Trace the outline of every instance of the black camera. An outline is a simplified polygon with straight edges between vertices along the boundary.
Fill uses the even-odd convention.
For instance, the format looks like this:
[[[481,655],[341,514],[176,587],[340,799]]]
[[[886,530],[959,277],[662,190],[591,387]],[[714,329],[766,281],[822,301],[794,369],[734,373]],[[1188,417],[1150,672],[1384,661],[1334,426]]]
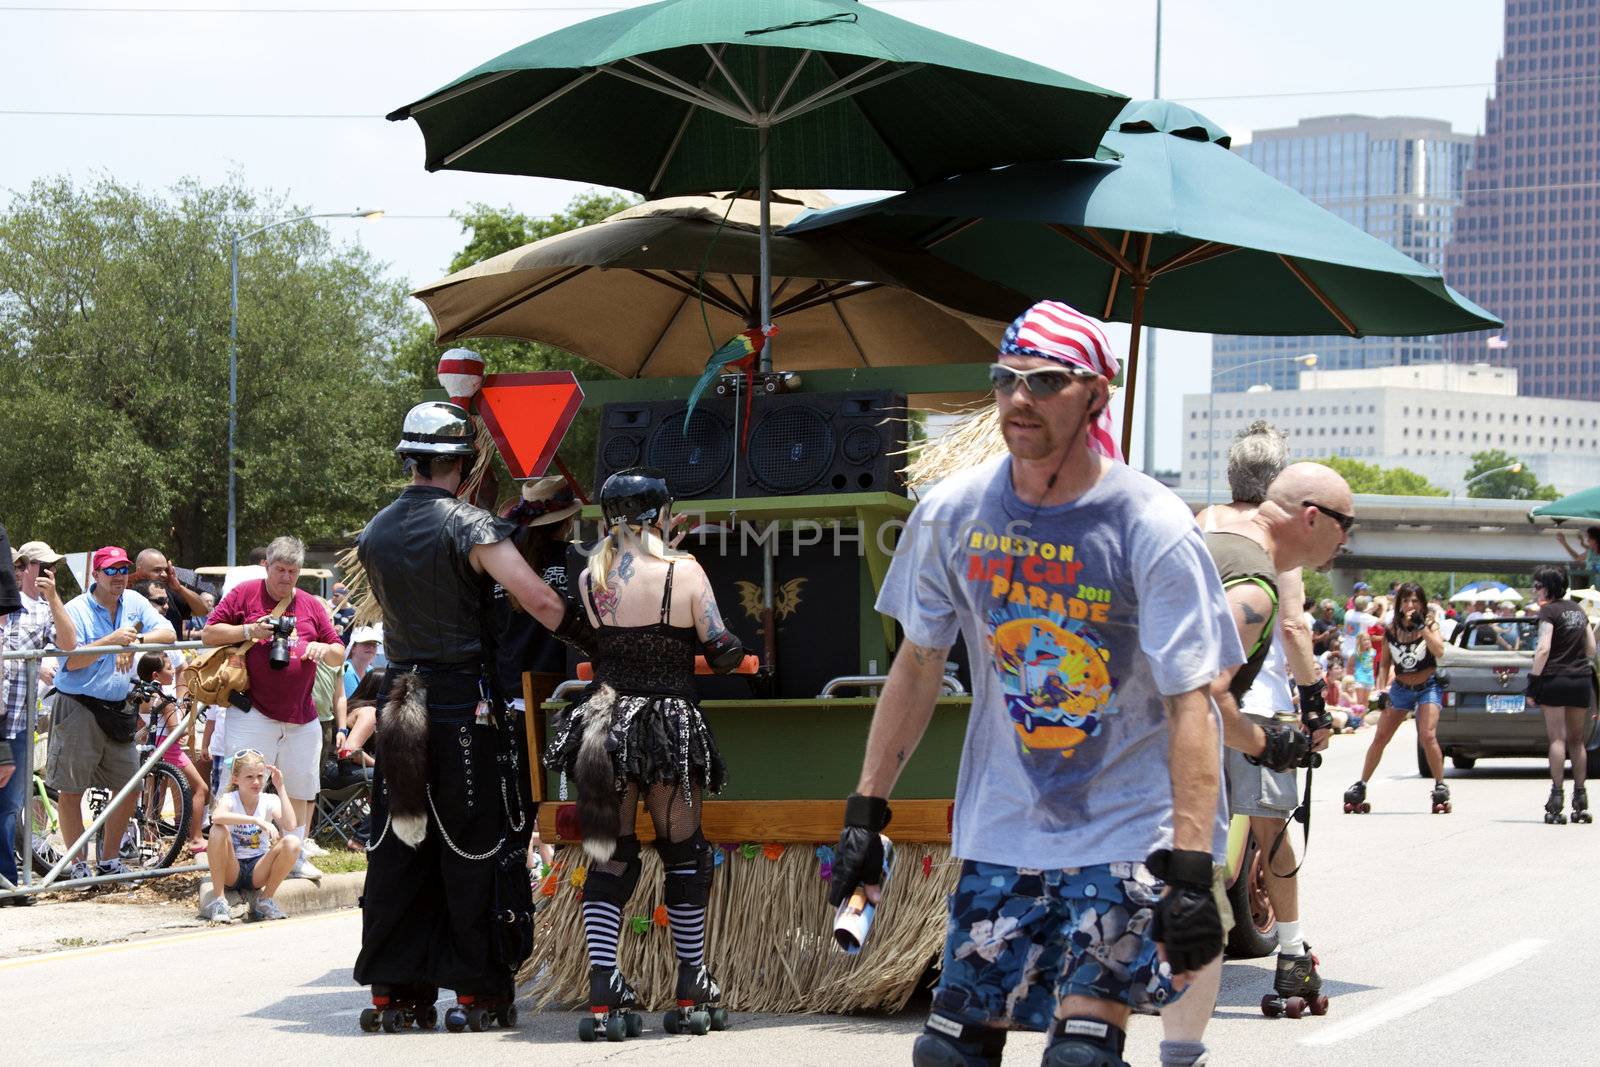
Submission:
[[[1419,610],[1414,610],[1403,615],[1401,621],[1403,627],[1409,631],[1413,631],[1420,630],[1423,626],[1424,618],[1423,613]]]
[[[160,701],[164,699],[164,695],[161,683],[153,680],[133,680],[130,692],[130,698],[134,703],[141,704],[153,701]]]
[[[274,670],[283,670],[291,663],[290,643],[296,633],[297,621],[295,616],[286,615],[262,620],[262,624],[268,627],[271,634],[271,639],[268,656],[269,667]]]

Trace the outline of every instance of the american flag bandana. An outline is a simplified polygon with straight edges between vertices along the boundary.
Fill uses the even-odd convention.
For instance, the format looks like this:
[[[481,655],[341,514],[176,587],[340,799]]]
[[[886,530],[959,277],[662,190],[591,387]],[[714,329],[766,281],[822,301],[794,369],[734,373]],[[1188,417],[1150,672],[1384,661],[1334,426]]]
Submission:
[[[1044,358],[1067,366],[1085,369],[1110,380],[1119,373],[1119,363],[1108,340],[1097,323],[1061,301],[1040,301],[1029,308],[1006,328],[998,354]],[[1088,430],[1088,444],[1093,451],[1117,461],[1124,459],[1112,429],[1112,418],[1108,404]]]

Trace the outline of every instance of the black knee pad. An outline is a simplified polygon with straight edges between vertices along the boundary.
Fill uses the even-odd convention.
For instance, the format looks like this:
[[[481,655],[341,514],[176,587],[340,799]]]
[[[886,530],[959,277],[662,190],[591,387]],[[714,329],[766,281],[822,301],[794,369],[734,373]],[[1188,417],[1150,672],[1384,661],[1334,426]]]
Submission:
[[[638,837],[634,835],[625,835],[617,838],[612,858],[605,864],[591,864],[583,889],[585,899],[625,906],[636,888],[641,873],[640,846]],[[617,863],[624,864],[624,869],[619,873],[606,872],[602,867]]]
[[[690,838],[680,842],[670,842],[657,839],[655,848],[667,873],[664,880],[663,898],[666,905],[704,906],[708,903],[714,866],[714,857],[701,832],[697,830]],[[673,871],[693,867],[692,872],[676,875]]]
[[[1057,1021],[1052,1029],[1051,1042],[1046,1051],[1042,1067],[1129,1067],[1121,1057],[1126,1037],[1124,1030],[1108,1022],[1093,1017],[1077,1016]]]
[[[962,1023],[950,1017],[933,1013],[914,1044],[912,1059],[913,1067],[999,1067],[1007,1035],[1005,1030],[984,1026]]]

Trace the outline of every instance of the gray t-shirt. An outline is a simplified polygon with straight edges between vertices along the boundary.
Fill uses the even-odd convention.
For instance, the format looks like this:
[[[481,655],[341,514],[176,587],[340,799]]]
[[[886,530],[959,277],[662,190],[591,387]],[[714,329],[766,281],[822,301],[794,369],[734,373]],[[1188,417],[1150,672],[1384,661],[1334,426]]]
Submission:
[[[1188,508],[1164,486],[1118,462],[1077,501],[1035,512],[1011,488],[1009,455],[942,481],[918,504],[903,535],[876,606],[901,622],[907,639],[922,646],[948,647],[960,632],[970,653],[974,694],[958,779],[953,827],[955,853],[962,858],[1028,868],[1058,868],[1142,860],[1152,849],[1170,846],[1173,835],[1167,721],[1162,698],[1198,689],[1245,658],[1214,566]],[[1212,850],[1220,863],[1227,844],[1225,798],[1219,790]]]

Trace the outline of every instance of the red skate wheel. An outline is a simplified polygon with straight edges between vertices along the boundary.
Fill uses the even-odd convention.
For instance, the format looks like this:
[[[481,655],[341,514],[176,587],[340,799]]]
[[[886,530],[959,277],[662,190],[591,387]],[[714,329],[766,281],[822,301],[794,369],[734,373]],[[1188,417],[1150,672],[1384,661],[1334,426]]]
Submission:
[[[1308,1006],[1304,998],[1296,996],[1288,998],[1285,1003],[1285,1013],[1288,1018],[1295,1019],[1303,1018]]]
[[[1369,802],[1363,802],[1360,807],[1360,812],[1363,814],[1367,814],[1371,812],[1371,806]]]
[[[1310,1005],[1311,1011],[1314,1016],[1322,1016],[1327,1014],[1329,1007],[1329,1000],[1327,996],[1319,994],[1313,998]]]
[[[1283,1000],[1274,995],[1264,995],[1261,1001],[1261,1011],[1267,1018],[1277,1018],[1283,1015],[1285,1006]]]
[[[1353,813],[1356,811],[1356,807],[1353,803],[1346,802],[1343,807],[1343,811],[1347,814]]]

